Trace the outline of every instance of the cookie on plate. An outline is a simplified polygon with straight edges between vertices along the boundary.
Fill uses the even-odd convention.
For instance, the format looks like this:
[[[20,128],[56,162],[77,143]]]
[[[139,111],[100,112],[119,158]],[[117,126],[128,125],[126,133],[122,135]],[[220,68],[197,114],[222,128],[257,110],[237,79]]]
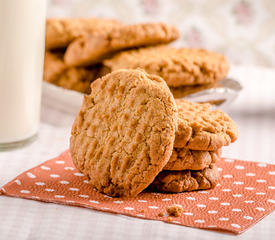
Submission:
[[[52,52],[46,51],[45,55],[44,66],[44,74],[43,78],[45,81],[66,89],[73,90],[84,93],[90,93],[90,86],[91,82],[95,80],[97,77],[100,67],[96,65],[88,67],[69,67],[64,63],[63,58],[63,54],[60,52]]]
[[[69,68],[67,69],[58,76],[53,83],[58,86],[67,89],[76,91],[87,94],[90,93],[90,85],[96,78],[97,80],[97,74],[98,70],[96,66],[94,66],[89,68],[79,67],[75,67]]]
[[[174,148],[172,155],[169,161],[162,170],[174,170],[178,171],[185,170],[201,170],[207,167],[212,163],[213,163],[217,162],[220,158],[221,154],[221,148],[216,151],[204,151],[192,150],[185,148]]]
[[[88,35],[84,37],[78,39],[71,43],[66,50],[64,59],[66,63],[71,66],[83,66],[92,64],[100,61],[108,56],[113,53],[117,51],[129,48],[145,46],[171,42],[179,37],[179,31],[175,27],[160,23],[144,23],[142,24],[126,25],[108,32],[108,31]]]
[[[210,104],[204,104],[189,102],[182,99],[176,99],[177,104],[179,113],[178,124],[178,128],[175,140],[174,147],[179,148],[186,148],[194,150],[215,151],[219,149],[224,146],[228,146],[228,145],[236,140],[238,136],[238,130],[236,125],[232,119],[225,113],[219,110],[212,110]]]
[[[167,83],[170,87],[177,87],[185,85],[207,84],[215,82],[225,77],[229,70],[229,64],[225,57],[220,54],[201,49],[181,48],[175,48],[163,45],[158,46],[136,49],[122,52],[117,54],[111,58],[104,61],[104,65],[112,71],[119,69],[132,69],[141,68],[151,74],[155,74],[161,76]]]
[[[135,196],[149,185],[168,162],[172,154],[178,115],[176,103],[164,80],[157,76],[147,74],[143,71],[139,70],[119,70],[94,81],[91,85],[91,91],[90,95],[84,97],[82,106],[74,122],[71,133],[70,146],[70,150],[73,161],[75,165],[82,173],[88,177],[91,185],[99,191],[111,196]]]
[[[188,191],[200,190],[204,190],[214,188],[217,184],[219,180],[219,173],[217,168],[213,163],[209,167],[202,170],[194,171],[190,170],[178,171],[164,171],[160,172],[158,176],[156,177],[154,181],[150,186],[151,189],[162,192],[173,193],[178,193]]]
[[[49,18],[46,22],[46,49],[51,49],[64,48],[68,46],[70,42],[74,40],[75,38],[96,32],[105,31],[109,31],[112,29],[122,25],[119,21],[111,19],[91,18]]]
[[[43,79],[48,82],[54,82],[55,80],[67,67],[63,60],[63,53],[61,52],[53,52],[47,51],[45,52],[44,63],[44,68]]]

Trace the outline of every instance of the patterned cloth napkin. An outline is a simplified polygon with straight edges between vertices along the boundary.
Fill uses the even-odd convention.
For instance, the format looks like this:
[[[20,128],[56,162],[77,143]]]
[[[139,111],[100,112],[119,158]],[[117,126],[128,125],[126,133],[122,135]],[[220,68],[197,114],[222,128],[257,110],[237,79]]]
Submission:
[[[122,214],[134,217],[157,220],[187,226],[194,227],[229,231],[238,234],[243,232],[269,214],[275,209],[275,165],[229,159],[223,158],[218,165],[221,176],[221,180],[214,190],[200,191],[177,194],[167,194],[144,192],[133,198],[112,198],[96,191],[91,188],[87,180],[73,165],[69,151],[65,151],[61,155],[23,173],[1,188],[0,194],[47,202],[51,202],[75,206],[79,206],[107,212]],[[181,217],[169,217],[166,213],[166,208],[173,204],[179,204],[183,206],[183,211]]]

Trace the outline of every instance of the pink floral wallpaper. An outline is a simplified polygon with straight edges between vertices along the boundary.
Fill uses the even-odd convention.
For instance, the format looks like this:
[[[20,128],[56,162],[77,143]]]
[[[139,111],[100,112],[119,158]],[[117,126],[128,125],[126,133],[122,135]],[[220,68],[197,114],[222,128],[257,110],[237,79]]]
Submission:
[[[78,16],[88,16],[109,17],[118,19],[126,23],[130,23],[152,21],[162,21],[176,25],[180,30],[182,34],[181,38],[174,44],[178,46],[199,47],[220,52],[226,55],[233,64],[254,65],[258,65],[270,67],[275,67],[275,0],[165,0],[48,0],[48,17]]]

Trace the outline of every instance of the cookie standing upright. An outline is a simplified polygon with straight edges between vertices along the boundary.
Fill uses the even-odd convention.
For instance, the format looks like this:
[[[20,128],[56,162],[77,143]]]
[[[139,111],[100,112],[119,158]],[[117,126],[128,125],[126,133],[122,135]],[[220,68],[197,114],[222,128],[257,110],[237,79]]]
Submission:
[[[159,77],[147,74],[139,70],[120,70],[107,75],[100,79],[98,79],[91,84],[91,94],[85,97],[81,108],[73,124],[70,142],[70,150],[74,164],[81,172],[88,176],[90,184],[98,190],[111,196],[135,196],[150,184],[167,163],[172,153],[177,125],[177,107],[173,97],[166,83]]]
[[[166,24],[158,23],[144,23],[142,24],[126,25],[112,30],[99,33],[91,34],[78,39],[71,43],[66,50],[64,59],[66,63],[71,66],[78,66],[89,65],[100,61],[117,51],[129,48],[153,45],[164,43],[168,43],[178,38],[179,36],[179,31],[174,27]]]
[[[225,57],[219,54],[202,49],[176,48],[162,45],[160,46],[156,46],[125,51],[117,54],[111,58],[104,61],[104,65],[112,71],[119,69],[132,69],[141,68],[151,74],[155,74],[161,76],[167,83],[170,87],[177,87],[185,85],[206,84],[216,82],[226,76],[229,70],[229,64]]]

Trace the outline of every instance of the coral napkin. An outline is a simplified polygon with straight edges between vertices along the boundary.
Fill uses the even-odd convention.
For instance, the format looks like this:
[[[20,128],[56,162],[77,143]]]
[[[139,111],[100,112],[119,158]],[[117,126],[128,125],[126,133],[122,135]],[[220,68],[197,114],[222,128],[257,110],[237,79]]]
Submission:
[[[246,230],[274,210],[275,206],[275,165],[229,159],[222,159],[219,164],[219,169],[221,176],[221,181],[215,189],[207,191],[201,191],[177,194],[165,194],[145,192],[140,194],[134,198],[113,198],[97,192],[90,187],[86,179],[73,165],[69,151],[65,151],[61,155],[23,173],[1,188],[0,194],[36,200],[90,208],[97,210],[121,214],[148,219],[158,220],[187,226],[230,231],[238,234]],[[173,204],[182,204],[184,211],[180,217],[168,217],[166,213],[166,207]],[[163,213],[165,216],[160,217],[158,213]]]

